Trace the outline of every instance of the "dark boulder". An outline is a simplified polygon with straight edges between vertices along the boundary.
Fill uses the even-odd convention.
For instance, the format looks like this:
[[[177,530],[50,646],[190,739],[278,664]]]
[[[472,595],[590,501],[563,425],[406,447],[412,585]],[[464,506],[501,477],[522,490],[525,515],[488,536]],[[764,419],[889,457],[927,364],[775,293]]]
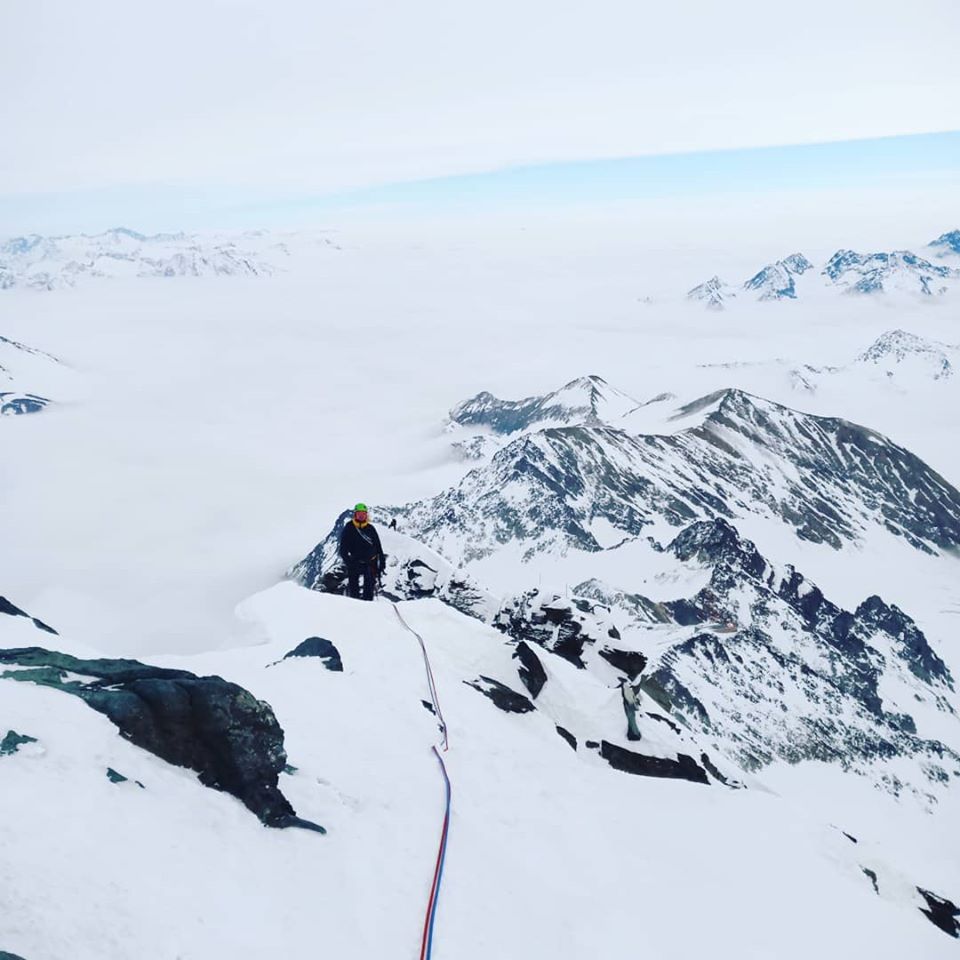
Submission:
[[[300,820],[277,784],[286,763],[282,730],[269,704],[258,700],[246,690],[217,676],[199,677],[186,671],[160,668],[132,660],[106,659],[84,660],[38,647],[0,650],[0,663],[30,668],[0,674],[9,679],[35,682],[79,697],[93,709],[107,716],[129,741],[168,762],[194,770],[203,785],[229,793],[239,799],[269,827],[302,826],[324,832],[322,827]]]
[[[0,743],[0,756],[9,755],[16,753],[21,745],[32,742],[37,742],[37,739],[28,735],[22,735],[10,729]]]
[[[529,645],[523,641],[518,641],[513,657],[521,662],[518,671],[521,680],[529,692],[532,699],[536,699],[546,682],[547,675],[539,659]]]
[[[918,891],[927,903],[927,909],[921,908],[921,912],[936,926],[952,937],[960,939],[960,909],[951,901],[924,889],[917,887]]]
[[[602,740],[600,747],[600,755],[615,769],[641,776],[682,779],[698,783],[709,785],[709,779],[704,769],[690,756],[681,754],[675,759],[645,756]]]
[[[637,651],[628,651],[606,647],[598,650],[599,655],[609,662],[612,666],[626,674],[632,682],[644,669],[648,661],[645,655]]]
[[[343,665],[339,652],[332,642],[320,637],[311,637],[306,639],[285,655],[284,660],[292,658],[319,658],[327,669],[333,672],[343,672]]]
[[[467,685],[485,695],[500,709],[509,713],[523,713],[532,711],[536,709],[533,703],[526,697],[514,691],[500,682],[481,675],[476,681],[462,681]]]

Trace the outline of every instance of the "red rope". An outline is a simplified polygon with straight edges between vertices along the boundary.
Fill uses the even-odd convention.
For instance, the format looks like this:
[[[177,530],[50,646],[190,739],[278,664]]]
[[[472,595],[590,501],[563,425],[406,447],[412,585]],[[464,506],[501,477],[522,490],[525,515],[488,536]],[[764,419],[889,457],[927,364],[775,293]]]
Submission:
[[[434,928],[445,860],[450,820],[452,789],[443,759],[436,746],[431,747],[438,761],[445,785],[445,811],[436,862],[425,916],[421,943],[420,960],[431,960]],[[446,723],[441,710],[434,676],[424,640],[420,634],[408,625],[394,602],[394,610],[402,626],[416,637],[421,647],[432,704],[439,723],[442,736],[441,747],[445,753],[448,749],[449,743]]]
[[[440,765],[446,788],[446,806],[436,864],[425,916],[420,955],[420,960],[430,960],[432,952],[433,935],[440,887],[445,859],[450,818],[451,794],[451,786],[442,757],[434,745],[433,751]]]

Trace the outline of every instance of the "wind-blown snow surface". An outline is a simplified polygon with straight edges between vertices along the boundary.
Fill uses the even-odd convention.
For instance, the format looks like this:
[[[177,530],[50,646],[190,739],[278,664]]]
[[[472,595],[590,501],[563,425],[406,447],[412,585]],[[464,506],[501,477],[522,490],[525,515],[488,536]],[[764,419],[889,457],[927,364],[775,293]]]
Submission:
[[[322,952],[349,958],[415,954],[442,814],[442,780],[429,746],[439,738],[435,717],[420,703],[429,696],[420,649],[386,602],[365,605],[284,584],[248,600],[239,610],[258,642],[244,649],[157,661],[237,681],[274,706],[293,768],[281,784],[302,815],[325,824],[329,834],[265,830],[235,799],[200,786],[189,772],[173,768],[125,742],[105,719],[65,694],[3,679],[4,722],[37,741],[0,760],[6,787],[0,796],[5,852],[0,878],[5,898],[2,947],[35,960],[236,956],[307,958]],[[436,935],[438,956],[614,957],[631,936],[641,937],[645,949],[665,958],[728,954],[726,944],[737,943],[737,955],[793,957],[867,950],[877,958],[952,956],[954,943],[923,918],[917,885],[934,890],[957,881],[948,853],[904,848],[903,839],[922,844],[922,818],[904,810],[899,841],[886,845],[877,797],[835,826],[752,780],[747,790],[630,775],[610,768],[582,740],[618,727],[620,695],[558,657],[541,653],[549,677],[535,711],[506,714],[464,681],[486,673],[522,689],[502,635],[432,600],[401,604],[403,616],[427,643],[451,744],[445,758],[454,786],[454,814]],[[305,637],[316,633],[334,642],[343,657],[344,672],[330,672],[317,659],[280,659]],[[581,737],[576,752],[554,729],[557,715]],[[643,720],[643,731],[656,749],[659,724]],[[82,808],[84,829],[61,830],[57,825],[73,823]],[[875,871],[882,892],[878,898],[864,869]],[[17,617],[20,643],[33,627]],[[107,766],[130,779],[110,783]]]
[[[281,784],[299,813],[330,832],[267,831],[237,802],[130,746],[105,719],[64,694],[0,679],[0,724],[37,739],[1,759],[4,851],[0,888],[13,905],[0,947],[30,959],[60,957],[77,931],[94,939],[88,957],[248,955],[274,952],[281,941],[291,956],[377,956],[416,946],[441,817],[442,785],[429,748],[437,739],[417,645],[385,603],[366,606],[276,583],[358,498],[376,508],[430,500],[511,443],[557,428],[556,416],[624,420],[635,435],[668,437],[701,424],[729,397],[768,410],[855,422],[916,457],[953,487],[960,483],[957,377],[944,374],[960,336],[949,299],[850,298],[778,304],[739,301],[737,310],[712,313],[674,298],[714,266],[686,237],[637,239],[636,230],[564,230],[536,224],[449,237],[401,233],[337,238],[341,249],[305,244],[282,276],[120,280],[45,292],[5,290],[2,335],[57,357],[81,378],[82,399],[1,421],[0,590],[22,609],[59,629],[65,646],[224,676],[272,703],[296,771]],[[958,901],[956,790],[938,787],[936,804],[905,790],[899,799],[835,764],[773,762],[746,780],[747,790],[635,776],[611,768],[583,741],[596,735],[627,748],[623,698],[612,677],[539,650],[550,678],[531,712],[504,714],[483,693],[489,677],[524,695],[508,636],[430,599],[400,605],[429,645],[451,734],[454,823],[437,935],[454,956],[613,956],[634,940],[666,957],[727,949],[788,957],[831,952],[939,956],[954,944],[918,913],[917,886]],[[930,537],[928,554],[870,520],[839,548],[807,539],[766,510],[737,509],[736,522],[784,583],[788,564],[851,613],[875,593],[910,616],[955,679],[960,673],[955,637],[960,609],[956,559]],[[495,557],[470,569],[495,601],[548,582],[560,595],[589,580],[660,603],[691,599],[712,576],[623,534],[614,519],[595,517],[588,530],[600,549]],[[543,398],[559,392],[517,434],[499,435],[486,423],[450,427],[447,414],[472,397]],[[746,276],[791,249],[820,264],[831,255],[804,237],[777,237],[725,255],[724,275]],[[299,659],[266,667],[311,635],[333,640],[344,659],[343,675]],[[0,647],[61,644],[20,617],[0,617]],[[718,764],[730,763],[723,738],[683,729]],[[858,249],[897,249],[898,235],[846,239]],[[723,598],[741,609],[766,602],[763,590]],[[862,491],[846,490],[842,506],[857,518]],[[556,722],[580,737],[576,753],[555,729]],[[676,623],[648,633],[673,644]],[[58,926],[49,904],[74,904]],[[792,463],[767,449],[756,464]],[[721,391],[713,407],[687,404]],[[906,684],[880,694],[909,699]],[[131,779],[111,784],[107,765]],[[101,851],[120,832],[112,858]]]

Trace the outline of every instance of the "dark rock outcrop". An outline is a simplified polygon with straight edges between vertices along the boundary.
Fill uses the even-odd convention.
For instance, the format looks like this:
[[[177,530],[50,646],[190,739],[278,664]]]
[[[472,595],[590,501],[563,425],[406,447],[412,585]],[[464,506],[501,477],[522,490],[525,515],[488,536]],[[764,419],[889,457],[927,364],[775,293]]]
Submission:
[[[109,779],[111,783],[118,784],[128,782],[130,779],[109,766],[106,771],[106,777]],[[144,784],[137,780],[133,782],[142,789],[145,789]]]
[[[563,727],[559,725],[555,725],[556,732],[569,744],[575,752],[577,749],[577,740],[575,736]]]
[[[19,415],[42,412],[49,403],[49,399],[34,394],[6,391],[8,392],[0,392],[0,416]]]
[[[131,660],[109,659],[86,660],[36,647],[0,651],[0,664],[17,665],[19,669],[0,673],[0,678],[39,683],[78,697],[95,710],[107,716],[131,742],[170,763],[194,770],[203,785],[234,795],[269,827],[302,826],[323,832],[323,828],[299,819],[278,786],[278,778],[286,763],[283,732],[269,704],[258,700],[244,688],[215,676],[199,677],[186,671],[160,668]]]
[[[547,680],[547,675],[539,659],[530,647],[523,641],[518,641],[513,657],[521,662],[518,671],[521,680],[530,694],[531,698],[535,700],[541,691]]]
[[[286,654],[283,659],[312,657],[319,658],[327,669],[333,672],[343,672],[342,660],[339,652],[332,642],[320,637],[310,637],[301,642],[298,646]]]
[[[31,736],[18,734],[16,731],[9,730],[0,743],[0,756],[11,755],[17,752],[20,747],[26,743],[37,742],[37,739]]]
[[[533,643],[562,657],[581,669],[587,667],[584,658],[587,649],[595,646],[598,642],[619,638],[619,633],[608,618],[609,610],[583,597],[565,598],[552,593],[544,594],[535,589],[502,604],[492,625],[516,640]]]
[[[53,635],[57,635],[57,631],[41,621],[32,617],[28,614],[8,601],[5,597],[0,596],[0,614],[23,617],[29,619],[39,629]]]
[[[707,773],[689,755],[681,754],[675,759],[645,756],[618,746],[603,740],[600,745],[600,754],[612,768],[637,775],[651,777],[681,779],[709,785]]]
[[[598,650],[599,655],[617,669],[625,673],[628,679],[632,681],[643,671],[648,661],[646,656],[638,651],[628,651],[605,647]]]
[[[960,938],[960,908],[950,900],[939,896],[927,890],[917,887],[918,891],[927,903],[927,909],[921,908],[921,912],[935,925],[949,935],[955,938]]]
[[[499,709],[509,713],[526,713],[536,709],[533,703],[526,697],[496,680],[481,675],[476,681],[462,681],[467,685],[488,697]]]

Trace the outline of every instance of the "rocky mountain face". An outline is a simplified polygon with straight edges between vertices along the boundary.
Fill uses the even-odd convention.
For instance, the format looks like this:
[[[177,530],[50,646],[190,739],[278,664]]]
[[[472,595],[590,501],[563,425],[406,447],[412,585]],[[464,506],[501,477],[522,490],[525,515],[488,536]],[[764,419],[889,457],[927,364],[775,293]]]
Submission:
[[[856,294],[877,294],[900,292],[929,296],[945,294],[960,277],[960,270],[947,265],[933,263],[908,250],[862,254],[848,249],[840,249],[831,257],[819,272],[821,286],[828,290]],[[722,309],[740,293],[760,301],[796,300],[800,292],[795,279],[816,269],[814,265],[799,252],[767,266],[739,285],[728,284],[716,276],[687,292],[687,299],[704,302],[709,308]],[[927,246],[942,257],[960,252],[960,231],[950,231]],[[805,289],[812,290],[815,284],[805,281]]]
[[[855,359],[855,364],[880,370],[890,378],[909,366],[918,369],[923,377],[935,380],[945,380],[954,376],[956,365],[960,360],[960,347],[946,344],[924,338],[903,330],[894,330],[884,334]]]
[[[935,250],[939,256],[943,256],[953,254],[960,255],[960,230],[954,230],[945,233],[928,245]]]
[[[635,435],[600,424],[550,427],[520,436],[505,446],[489,462],[470,471],[459,484],[433,498],[398,510],[406,528],[446,557],[469,563],[515,543],[528,557],[544,551],[601,550],[593,529],[599,519],[627,537],[673,538],[672,530],[699,519],[759,516],[787,525],[800,538],[840,548],[878,527],[924,551],[951,550],[960,542],[960,492],[913,454],[871,430],[837,418],[816,417],[734,390],[723,390],[682,407],[676,415],[694,424],[671,435]]]
[[[900,290],[919,293],[926,296],[944,294],[948,289],[948,281],[956,279],[957,272],[946,266],[935,265],[911,252],[904,250],[887,253],[860,254],[850,250],[839,250],[824,267],[823,274],[841,290],[863,294],[879,293]]]
[[[828,760],[864,772],[871,763],[898,757],[914,758],[928,783],[943,785],[960,776],[960,755],[935,732],[945,730],[960,734],[955,704],[955,680],[910,616],[876,596],[867,597],[854,611],[842,610],[792,566],[778,567],[767,560],[725,520],[691,524],[667,548],[679,561],[703,566],[710,571],[710,582],[693,596],[662,604],[676,625],[688,628],[684,633],[662,625],[653,632],[676,636],[651,659],[650,676],[668,692],[674,707],[695,728],[724,741],[726,751],[748,769],[756,769],[777,758],[794,763],[806,759]],[[883,770],[886,786],[897,792],[904,785]]]
[[[206,238],[184,234],[166,234],[146,235],[121,227],[100,234],[49,237],[34,235],[10,239],[0,245],[0,290],[14,287],[47,290],[73,286],[88,278],[121,277],[256,276],[274,273],[277,261],[287,255],[282,245],[264,241],[261,235],[253,234],[236,237]]]
[[[484,427],[496,434],[508,435],[528,430],[536,426],[561,425],[577,422],[592,424],[610,423],[624,416],[641,405],[639,401],[612,387],[600,377],[593,375],[575,379],[554,392],[517,401],[502,400],[487,392],[483,392],[453,408],[449,415],[451,423],[467,427]]]
[[[703,302],[710,309],[723,310],[728,302],[736,297],[736,288],[722,280],[716,275],[709,280],[689,290],[686,298],[690,300]]]
[[[758,300],[796,299],[796,287],[795,278],[813,269],[813,265],[801,253],[795,253],[773,264],[768,265],[744,283],[743,290],[758,294]]]

